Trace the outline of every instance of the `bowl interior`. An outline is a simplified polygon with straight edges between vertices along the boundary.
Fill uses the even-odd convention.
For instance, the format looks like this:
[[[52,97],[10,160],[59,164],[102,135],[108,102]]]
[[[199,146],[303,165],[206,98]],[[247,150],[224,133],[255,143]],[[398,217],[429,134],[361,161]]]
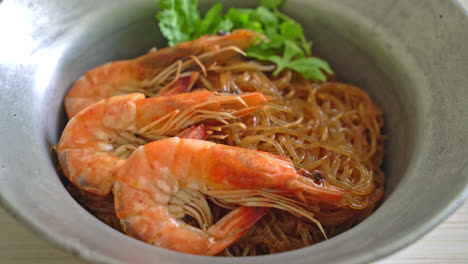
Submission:
[[[293,4],[285,6],[284,11],[305,25],[306,36],[314,42],[313,52],[329,62],[341,82],[353,84],[360,87],[370,94],[371,98],[383,109],[385,118],[384,132],[386,139],[384,170],[388,180],[386,196],[391,195],[404,173],[414,149],[415,134],[420,129],[417,120],[418,115],[416,90],[411,85],[411,76],[386,44],[367,37],[361,38],[367,34],[362,28],[356,28],[345,21],[337,21],[322,10],[300,10]],[[63,98],[76,80],[90,69],[109,61],[132,58],[144,54],[152,47],[163,47],[167,45],[159,30],[153,15],[157,10],[153,4],[150,9],[144,9],[134,12],[133,16],[118,8],[109,14],[95,21],[96,25],[83,25],[80,32],[67,41],[69,45],[59,55],[53,79],[45,92],[46,96],[44,103],[45,112],[43,124],[46,147],[58,142],[61,133],[66,123],[66,116],[63,105]],[[244,0],[245,3],[238,3],[234,6],[253,6]],[[210,1],[204,1],[203,7],[211,6]],[[110,34],[108,28],[115,28]],[[119,17],[115,22],[113,17]]]
[[[390,196],[404,176],[414,151],[415,134],[420,129],[416,121],[419,109],[414,109],[416,91],[411,85],[411,79],[405,68],[386,45],[374,39],[359,37],[367,35],[362,28],[356,28],[345,21],[338,21],[320,10],[297,9],[297,5],[286,5],[283,10],[306,26],[305,30],[308,38],[314,41],[313,52],[331,63],[340,81],[356,85],[364,89],[383,109],[385,118],[384,132],[386,136],[384,171],[387,177],[386,197]],[[154,4],[149,10],[134,11],[133,17],[119,8],[105,16],[96,20],[97,25],[83,25],[83,31],[68,40],[69,46],[63,50],[58,59],[54,77],[47,89],[44,102],[45,114],[44,124],[46,148],[57,142],[66,122],[63,101],[64,96],[76,79],[92,68],[108,61],[131,58],[146,53],[152,46],[161,47],[166,46],[153,15],[156,11]],[[252,5],[246,2],[235,6],[247,6]],[[107,27],[114,28],[109,34]]]
[[[14,112],[7,110],[11,126],[8,135],[15,139],[15,131],[33,131],[17,133],[19,139],[1,143],[2,149],[9,148],[20,156],[28,146],[32,150],[19,161],[1,154],[0,161],[13,166],[17,170],[1,167],[0,176],[9,174],[16,176],[5,179],[10,188],[0,188],[4,200],[36,229],[61,246],[89,260],[108,263],[146,263],[149,259],[159,263],[287,263],[309,263],[312,259],[318,263],[348,263],[367,262],[388,254],[413,241],[444,218],[461,202],[467,183],[467,170],[460,164],[467,164],[466,140],[462,141],[461,135],[466,132],[468,96],[462,86],[468,82],[467,67],[456,56],[445,55],[443,49],[467,50],[463,43],[468,42],[468,32],[459,30],[468,26],[465,15],[450,1],[420,4],[413,15],[407,10],[416,10],[407,1],[401,1],[392,6],[385,2],[362,1],[290,0],[283,6],[283,11],[303,24],[307,37],[314,41],[313,52],[330,63],[340,81],[356,85],[365,90],[384,111],[385,156],[384,169],[387,180],[384,202],[369,218],[354,228],[332,239],[304,249],[269,256],[240,258],[212,258],[187,255],[153,247],[118,233],[95,218],[77,204],[65,190],[55,170],[56,162],[50,151],[51,146],[57,143],[66,122],[63,99],[75,80],[91,68],[112,60],[133,58],[146,52],[153,46],[161,47],[165,45],[154,17],[158,6],[152,1],[146,0],[134,1],[49,1],[40,9],[28,6],[36,16],[50,13],[45,28],[37,30],[43,35],[33,54],[36,59],[34,67],[7,68],[8,78],[26,82],[10,81],[26,92],[19,100],[32,105],[25,107],[11,106]],[[440,67],[431,59],[443,55],[456,66],[451,69]],[[257,4],[250,0],[226,1],[223,6],[251,7]],[[16,118],[16,113],[24,113],[23,118],[30,121],[26,127]],[[439,38],[424,46],[431,34],[438,34]],[[216,1],[200,1],[204,10]],[[0,96],[0,102],[11,103]],[[441,181],[441,175],[452,176]]]
[[[313,52],[328,61],[336,73],[340,81],[356,85],[368,92],[373,100],[383,109],[385,120],[384,134],[386,135],[384,169],[387,179],[385,197],[390,197],[403,177],[408,177],[405,173],[415,149],[416,135],[420,129],[418,118],[419,112],[417,98],[418,90],[412,86],[412,80],[406,65],[402,64],[388,43],[368,37],[365,27],[357,27],[344,17],[329,16],[330,10],[297,8],[297,4],[284,5],[284,11],[305,25],[306,36],[314,42]],[[152,47],[164,47],[166,43],[159,30],[153,15],[157,10],[153,4],[149,9],[143,8],[130,14],[123,8],[117,8],[92,22],[80,26],[80,32],[70,38],[58,57],[54,75],[45,92],[44,109],[45,113],[43,122],[45,149],[57,142],[66,122],[66,116],[63,105],[63,98],[75,80],[91,68],[113,60],[133,58],[145,53]],[[239,1],[235,6],[253,6],[249,1]],[[213,1],[204,1],[202,7],[210,6]],[[50,162],[54,162],[53,156]]]

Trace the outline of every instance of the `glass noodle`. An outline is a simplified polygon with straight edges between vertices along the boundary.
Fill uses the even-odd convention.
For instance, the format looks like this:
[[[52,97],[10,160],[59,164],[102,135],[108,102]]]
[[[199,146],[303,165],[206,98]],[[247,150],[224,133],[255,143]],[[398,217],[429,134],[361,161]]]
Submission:
[[[347,206],[339,207],[320,202],[307,208],[319,223],[273,208],[239,241],[220,254],[226,256],[239,256],[269,254],[305,247],[341,233],[363,220],[375,209],[383,195],[385,178],[380,168],[383,158],[383,139],[381,131],[383,124],[382,111],[364,91],[354,86],[336,82],[312,83],[291,70],[284,70],[277,76],[273,76],[274,65],[244,58],[241,51],[232,46],[174,63],[151,81],[155,91],[142,91],[149,95],[169,86],[178,79],[198,71],[199,77],[192,90],[203,89],[225,93],[237,94],[247,92],[260,92],[273,98],[263,108],[241,118],[220,122],[217,113],[205,113],[214,117],[204,122],[208,135],[207,140],[218,143],[265,151],[290,158],[297,170],[305,169],[304,177],[310,177],[318,182],[325,181],[346,191],[345,197]],[[77,189],[71,184],[66,184],[69,191],[82,205],[99,218],[115,228],[121,229],[114,215],[112,197],[98,198]],[[236,205],[222,199],[215,199],[207,196],[209,214],[215,222]],[[214,58],[222,56],[224,52],[237,52],[242,54],[220,65]],[[189,213],[183,218],[190,224],[201,226]],[[138,140],[156,140],[141,132]],[[178,131],[167,133],[167,137],[174,136]]]

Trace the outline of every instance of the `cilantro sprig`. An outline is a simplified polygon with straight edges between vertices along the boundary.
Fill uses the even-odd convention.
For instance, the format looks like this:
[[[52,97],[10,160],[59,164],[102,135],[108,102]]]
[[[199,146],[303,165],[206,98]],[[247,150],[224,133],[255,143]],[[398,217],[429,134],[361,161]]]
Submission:
[[[305,38],[304,31],[300,24],[278,10],[283,0],[260,0],[260,6],[254,9],[246,8],[230,8],[223,16],[223,7],[221,3],[216,4],[207,11],[203,18],[199,14],[197,0],[160,0],[159,5],[160,10],[156,16],[159,21],[159,26],[162,33],[168,40],[170,46],[195,39],[207,34],[215,34],[220,31],[230,32],[236,29],[249,29],[263,34],[267,37],[268,41],[261,40],[259,44],[247,49],[247,56],[253,58],[274,63],[276,68],[272,75],[276,75],[286,68],[294,70],[307,79],[317,81],[326,81],[328,77],[323,73],[334,74],[327,62],[319,58],[311,57],[311,51],[312,43]]]

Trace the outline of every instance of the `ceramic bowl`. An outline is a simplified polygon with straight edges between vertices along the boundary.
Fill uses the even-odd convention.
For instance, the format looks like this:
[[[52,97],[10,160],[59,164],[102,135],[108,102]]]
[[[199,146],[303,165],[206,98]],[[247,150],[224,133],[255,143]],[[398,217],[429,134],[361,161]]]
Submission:
[[[22,222],[53,243],[91,262],[104,263],[272,263],[358,263],[369,262],[390,254],[411,243],[436,226],[460,205],[467,193],[468,171],[468,87],[468,19],[462,8],[454,1],[288,0],[282,10],[302,23],[309,39],[314,41],[313,51],[331,63],[340,80],[362,87],[384,109],[386,143],[384,168],[387,179],[387,189],[383,204],[367,219],[347,232],[311,247],[274,255],[242,258],[229,258],[194,256],[153,247],[117,232],[97,219],[77,204],[67,192],[58,177],[50,149],[58,140],[65,123],[63,98],[73,82],[90,68],[112,60],[131,58],[146,52],[152,46],[165,46],[154,17],[157,10],[157,1],[141,0],[132,1],[116,0],[9,0],[0,2],[0,140],[0,195],[2,204]],[[225,6],[253,6],[253,1],[226,1]],[[205,9],[215,1],[200,1]]]

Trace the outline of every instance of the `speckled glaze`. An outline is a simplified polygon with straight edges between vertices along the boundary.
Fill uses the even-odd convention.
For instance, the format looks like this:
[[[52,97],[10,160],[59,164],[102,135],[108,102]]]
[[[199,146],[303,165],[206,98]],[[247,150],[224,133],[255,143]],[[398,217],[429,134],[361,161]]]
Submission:
[[[57,142],[65,123],[63,99],[74,80],[92,67],[111,60],[134,57],[155,45],[159,47],[164,44],[155,21],[156,1],[90,0],[0,0],[0,147],[0,200],[10,213],[51,242],[92,262],[101,263],[252,263],[365,263],[390,254],[414,241],[442,221],[460,205],[467,193],[468,175],[468,20],[464,10],[454,1],[326,0],[288,0],[282,10],[303,23],[308,37],[314,41],[314,52],[329,61],[341,80],[360,86],[383,108],[386,120],[385,133],[388,138],[386,145],[385,172],[387,176],[387,192],[382,206],[364,222],[343,234],[311,247],[275,255],[243,258],[206,257],[183,254],[153,247],[116,232],[89,214],[74,201],[63,187],[54,168],[55,160],[49,148]],[[252,1],[223,1],[228,6],[253,6]],[[200,1],[205,8],[216,1]]]

